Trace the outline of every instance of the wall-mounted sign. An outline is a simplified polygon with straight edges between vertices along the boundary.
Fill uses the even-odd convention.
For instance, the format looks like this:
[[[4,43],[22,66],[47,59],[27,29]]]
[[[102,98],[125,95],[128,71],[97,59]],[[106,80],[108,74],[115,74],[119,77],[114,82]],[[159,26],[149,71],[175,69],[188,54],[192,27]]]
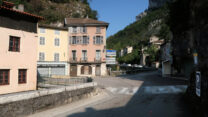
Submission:
[[[201,95],[201,74],[198,70],[196,73],[196,81],[195,79],[196,87],[196,95],[200,97]]]
[[[116,57],[116,50],[106,50],[106,56],[112,56]]]

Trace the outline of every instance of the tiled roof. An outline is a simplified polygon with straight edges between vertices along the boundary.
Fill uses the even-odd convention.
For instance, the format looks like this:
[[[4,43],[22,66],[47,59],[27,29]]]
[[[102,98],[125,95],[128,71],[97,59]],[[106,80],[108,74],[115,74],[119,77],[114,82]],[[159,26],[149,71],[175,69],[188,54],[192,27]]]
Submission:
[[[4,1],[2,6],[0,6],[0,10],[5,10],[9,11],[23,15],[24,15],[36,18],[39,20],[43,20],[44,18],[40,16],[39,16],[29,13],[16,10],[15,10],[12,8],[11,8],[13,4],[13,3],[8,2]]]
[[[107,26],[110,24],[106,22],[105,22],[92,19],[88,18],[65,18],[65,24],[68,25],[103,25]]]

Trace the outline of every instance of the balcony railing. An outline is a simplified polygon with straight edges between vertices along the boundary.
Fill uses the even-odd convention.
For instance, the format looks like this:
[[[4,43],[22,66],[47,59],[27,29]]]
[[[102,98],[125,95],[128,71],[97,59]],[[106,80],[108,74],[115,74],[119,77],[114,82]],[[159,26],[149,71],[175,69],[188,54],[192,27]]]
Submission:
[[[73,63],[101,63],[105,61],[102,61],[102,58],[94,58],[94,62],[92,58],[92,60],[88,60],[88,58],[86,57],[82,57],[84,58],[78,58],[80,59],[74,58],[70,58],[70,61],[68,62]]]
[[[76,57],[74,58],[70,58],[70,63],[77,63],[78,62]]]
[[[81,59],[80,57],[80,62],[83,63],[87,63],[88,62],[88,58],[86,57],[82,57]]]
[[[97,63],[101,63],[102,62],[101,58],[94,58],[94,62]]]

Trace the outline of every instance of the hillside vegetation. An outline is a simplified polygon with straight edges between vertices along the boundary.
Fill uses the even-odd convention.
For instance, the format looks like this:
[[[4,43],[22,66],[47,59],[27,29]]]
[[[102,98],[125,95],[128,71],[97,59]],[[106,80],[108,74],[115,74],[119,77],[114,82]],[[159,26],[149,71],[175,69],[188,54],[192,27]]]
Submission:
[[[147,11],[147,15],[140,20],[133,23],[128,26],[122,30],[115,34],[111,36],[107,39],[107,48],[110,49],[114,49],[118,51],[128,46],[133,46],[134,48],[133,53],[127,55],[123,57],[118,59],[122,64],[122,62],[129,63],[138,63],[139,60],[141,55],[140,52],[141,48],[148,45],[149,43],[149,38],[154,35],[159,37],[161,39],[169,40],[171,37],[171,35],[169,27],[167,24],[168,19],[169,15],[169,9],[168,5],[165,5],[164,7],[157,9]],[[149,47],[147,48],[151,50],[147,50],[148,54],[151,54],[152,51],[156,51],[151,49],[155,47]],[[156,55],[155,54],[153,58],[155,58]]]
[[[83,18],[88,16],[90,18],[97,19],[97,11],[91,9],[89,3],[91,1],[85,0],[5,0],[14,3],[16,4],[14,5],[23,4],[24,4],[25,8],[25,11],[28,12],[38,15],[42,16],[46,19],[40,23],[48,24],[60,22],[63,23],[65,17]],[[1,0],[0,0],[1,3],[3,1]]]

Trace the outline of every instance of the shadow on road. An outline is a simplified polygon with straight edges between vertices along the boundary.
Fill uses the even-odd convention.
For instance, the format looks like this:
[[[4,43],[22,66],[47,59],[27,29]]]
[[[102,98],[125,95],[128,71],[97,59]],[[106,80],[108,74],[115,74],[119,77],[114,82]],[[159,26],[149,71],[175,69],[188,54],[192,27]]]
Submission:
[[[132,75],[128,75],[120,76],[120,78],[125,79],[129,79],[133,81],[143,81],[143,83],[135,95],[133,95],[131,99],[125,106],[121,107],[114,108],[110,108],[103,110],[96,110],[93,108],[86,108],[85,111],[86,112],[76,113],[72,115],[68,115],[67,117],[194,117],[184,97],[186,88],[187,82],[182,80],[170,79],[167,78],[165,79],[159,76],[157,72],[147,72],[149,73],[144,73]]]

